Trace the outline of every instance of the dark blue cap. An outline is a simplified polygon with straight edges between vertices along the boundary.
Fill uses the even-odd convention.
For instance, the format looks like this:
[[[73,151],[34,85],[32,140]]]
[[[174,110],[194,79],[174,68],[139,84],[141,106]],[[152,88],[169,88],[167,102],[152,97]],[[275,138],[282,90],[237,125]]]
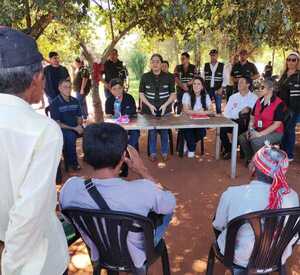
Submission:
[[[26,66],[34,64],[43,61],[43,56],[39,51],[35,40],[31,37],[21,32],[5,26],[0,26],[0,68],[10,68],[22,66]]]

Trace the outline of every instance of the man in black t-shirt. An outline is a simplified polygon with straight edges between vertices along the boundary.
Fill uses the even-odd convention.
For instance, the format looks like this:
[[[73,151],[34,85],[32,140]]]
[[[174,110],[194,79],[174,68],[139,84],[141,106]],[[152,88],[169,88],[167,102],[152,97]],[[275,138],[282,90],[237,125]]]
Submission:
[[[104,64],[104,76],[105,74],[104,80],[102,75],[100,76],[100,80],[104,85],[104,89],[105,97],[107,98],[109,97],[111,93],[109,84],[112,79],[118,78],[125,82],[126,79],[128,74],[126,67],[122,64],[124,63],[118,59],[118,51],[115,49],[113,49],[110,54],[108,59]]]
[[[45,93],[48,99],[49,105],[60,93],[58,87],[58,83],[62,80],[66,79],[70,79],[70,76],[67,69],[64,66],[60,65],[60,61],[59,56],[57,52],[50,52],[49,54],[50,64],[44,68],[45,84]]]
[[[247,50],[244,49],[240,51],[239,56],[239,62],[234,65],[231,72],[231,76],[234,84],[235,90],[235,92],[237,92],[237,88],[238,80],[242,77],[246,78],[250,78],[252,81],[258,79],[259,77],[259,73],[254,63],[250,62],[247,60],[249,55],[248,54]]]

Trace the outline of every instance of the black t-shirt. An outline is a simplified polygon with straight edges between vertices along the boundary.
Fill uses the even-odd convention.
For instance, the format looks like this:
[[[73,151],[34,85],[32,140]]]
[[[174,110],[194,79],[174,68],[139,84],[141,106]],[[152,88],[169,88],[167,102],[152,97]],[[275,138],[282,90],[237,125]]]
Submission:
[[[119,78],[124,81],[126,78],[126,69],[123,65],[123,62],[119,60],[118,59],[115,63],[110,60],[107,60],[104,64],[104,68],[105,80],[108,84],[112,79],[117,78]]]
[[[67,69],[63,66],[55,67],[51,65],[49,65],[44,68],[45,84],[45,91],[46,95],[52,99],[59,95],[58,84],[60,80],[66,79],[70,77]]]
[[[232,67],[231,76],[237,78],[245,77],[250,78],[258,74],[258,71],[254,63],[248,61],[247,60],[245,64],[241,64],[240,62],[237,63]]]
[[[277,107],[274,113],[273,121],[284,121],[285,115],[285,106],[284,102],[281,102]],[[254,117],[255,113],[256,105],[263,100],[263,97],[259,98],[259,101],[257,101],[253,109],[252,110],[252,114]],[[264,103],[263,102],[261,112],[269,105]],[[272,96],[271,101],[269,102],[273,103],[276,98],[276,96]]]
[[[85,78],[89,79],[90,75],[89,71],[86,67],[82,66],[83,67],[80,67],[75,76],[73,83],[73,87],[74,91],[79,92],[80,92],[81,87],[82,83],[82,79]]]
[[[134,98],[129,94],[124,92],[121,104],[121,115],[126,115],[131,116],[136,115],[136,104]],[[108,114],[114,115],[114,107],[115,97],[112,95],[110,95],[107,99],[105,103],[105,113]]]

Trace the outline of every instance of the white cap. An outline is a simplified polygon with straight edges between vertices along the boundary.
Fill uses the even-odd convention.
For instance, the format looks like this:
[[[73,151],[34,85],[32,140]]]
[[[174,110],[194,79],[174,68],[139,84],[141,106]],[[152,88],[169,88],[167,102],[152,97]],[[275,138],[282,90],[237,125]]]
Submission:
[[[288,54],[290,55],[287,56],[294,55],[299,59],[300,59],[300,56],[298,52],[294,51]]]

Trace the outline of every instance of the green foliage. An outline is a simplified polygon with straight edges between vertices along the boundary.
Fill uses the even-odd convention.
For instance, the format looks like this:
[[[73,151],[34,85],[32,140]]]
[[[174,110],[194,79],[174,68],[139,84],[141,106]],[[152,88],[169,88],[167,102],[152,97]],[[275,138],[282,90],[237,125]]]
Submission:
[[[147,62],[147,57],[141,52],[136,50],[132,52],[128,61],[128,64],[130,68],[134,74],[136,78],[136,79],[140,79],[142,74],[144,73]]]
[[[2,0],[0,3],[0,25],[7,25],[21,30],[37,39],[44,31],[50,23],[54,21],[68,24],[71,20],[73,25],[79,22],[87,16],[87,10],[89,6],[89,0],[13,0]]]

